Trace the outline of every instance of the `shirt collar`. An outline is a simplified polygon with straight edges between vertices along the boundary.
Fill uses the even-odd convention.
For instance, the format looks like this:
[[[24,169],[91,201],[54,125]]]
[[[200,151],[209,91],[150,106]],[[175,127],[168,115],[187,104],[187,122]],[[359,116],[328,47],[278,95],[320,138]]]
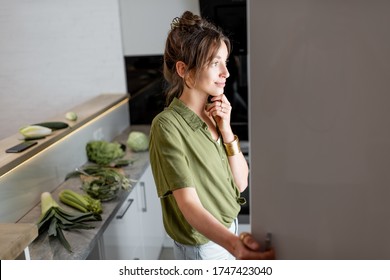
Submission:
[[[196,114],[184,104],[181,100],[176,97],[172,100],[172,101],[169,107],[178,113],[194,131],[200,128],[204,125],[205,125],[204,121],[200,119],[200,117]]]

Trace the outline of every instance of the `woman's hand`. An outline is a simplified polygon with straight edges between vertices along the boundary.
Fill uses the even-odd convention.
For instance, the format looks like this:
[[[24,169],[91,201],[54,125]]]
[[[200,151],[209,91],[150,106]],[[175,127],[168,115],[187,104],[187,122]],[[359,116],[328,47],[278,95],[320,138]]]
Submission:
[[[265,251],[262,251],[262,245],[257,241],[253,237],[250,233],[245,232],[240,234],[239,238],[237,239],[235,248],[234,252],[234,256],[238,259],[245,260],[272,260],[276,259],[274,248],[270,248]]]
[[[205,109],[214,119],[217,125],[222,137],[223,142],[226,144],[233,142],[235,138],[230,124],[231,112],[232,108],[229,101],[224,94],[220,94],[222,95],[215,96],[211,98],[212,103],[208,104]],[[248,165],[246,160],[243,154],[239,153],[234,156],[229,156],[228,158],[230,167],[236,184],[240,192],[242,192],[247,188],[248,184]]]
[[[213,117],[216,122],[218,127],[221,132],[227,130],[231,130],[230,126],[231,112],[232,108],[230,103],[224,94],[220,94],[222,95],[212,97],[210,101],[213,102],[207,106],[206,111]]]

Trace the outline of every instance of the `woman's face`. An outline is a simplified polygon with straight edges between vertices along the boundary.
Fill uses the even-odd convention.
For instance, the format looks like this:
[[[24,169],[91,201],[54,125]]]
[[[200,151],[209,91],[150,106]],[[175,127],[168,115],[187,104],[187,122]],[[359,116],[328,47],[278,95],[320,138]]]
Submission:
[[[229,76],[229,73],[226,64],[227,64],[228,52],[226,44],[223,41],[215,56],[211,60],[210,64],[206,65],[205,68],[200,71],[199,76],[194,87],[195,90],[206,93],[207,95],[216,96],[223,94],[226,80]]]

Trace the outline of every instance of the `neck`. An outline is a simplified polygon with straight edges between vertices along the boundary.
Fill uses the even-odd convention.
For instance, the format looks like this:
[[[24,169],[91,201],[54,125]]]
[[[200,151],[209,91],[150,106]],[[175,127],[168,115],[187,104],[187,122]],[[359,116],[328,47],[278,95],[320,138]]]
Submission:
[[[204,96],[199,93],[187,91],[184,91],[180,97],[179,99],[189,108],[195,113],[202,118],[205,116],[205,106],[207,102],[207,95],[204,95]]]

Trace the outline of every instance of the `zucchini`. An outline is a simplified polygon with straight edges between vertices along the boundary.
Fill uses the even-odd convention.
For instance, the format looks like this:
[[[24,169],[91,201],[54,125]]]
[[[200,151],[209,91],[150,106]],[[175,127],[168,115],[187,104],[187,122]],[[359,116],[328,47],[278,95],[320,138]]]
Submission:
[[[35,125],[41,126],[49,128],[53,130],[57,130],[62,129],[69,127],[69,125],[67,123],[63,122],[44,122],[40,123],[34,124]]]

